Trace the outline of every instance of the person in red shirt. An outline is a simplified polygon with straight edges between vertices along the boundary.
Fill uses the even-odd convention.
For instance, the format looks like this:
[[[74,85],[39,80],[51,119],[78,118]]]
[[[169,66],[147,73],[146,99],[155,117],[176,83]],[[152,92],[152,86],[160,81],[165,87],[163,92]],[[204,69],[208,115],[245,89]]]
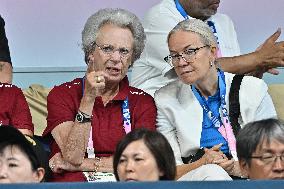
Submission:
[[[19,88],[14,85],[4,83],[0,83],[0,126],[3,125],[11,125],[20,130],[23,134],[27,135],[32,136],[34,131],[34,127],[32,121],[32,119],[28,104],[20,88]]]
[[[113,156],[116,145],[127,133],[136,128],[144,127],[155,131],[156,115],[157,115],[156,108],[153,98],[142,90],[135,88],[129,86],[128,79],[126,75],[130,66],[139,58],[143,50],[145,42],[145,36],[143,27],[139,20],[134,14],[122,9],[102,9],[97,12],[88,19],[82,33],[82,38],[83,48],[85,55],[85,60],[88,66],[85,77],[76,79],[53,88],[48,96],[47,105],[48,112],[47,123],[47,127],[43,135],[45,136],[52,135],[53,139],[51,143],[51,157],[49,164],[53,172],[53,176],[52,181],[94,181],[115,180],[112,164]],[[108,172],[106,177],[102,172]]]
[[[12,81],[12,63],[10,55],[9,45],[8,44],[8,40],[6,36],[5,27],[5,23],[4,19],[3,19],[0,14],[0,82],[3,83],[11,83]]]

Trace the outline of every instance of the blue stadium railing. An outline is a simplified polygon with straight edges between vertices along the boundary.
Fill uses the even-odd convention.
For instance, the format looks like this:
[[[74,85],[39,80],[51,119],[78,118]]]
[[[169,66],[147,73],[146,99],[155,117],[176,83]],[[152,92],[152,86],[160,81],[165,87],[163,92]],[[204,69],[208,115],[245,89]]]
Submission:
[[[240,180],[242,181],[212,181],[190,182],[173,182],[169,181],[159,182],[142,182],[144,183],[139,182],[125,183],[121,182],[113,183],[50,183],[28,184],[0,184],[0,189],[15,189],[13,188],[22,189],[50,189],[48,188],[57,189],[284,189],[284,181],[246,181]]]

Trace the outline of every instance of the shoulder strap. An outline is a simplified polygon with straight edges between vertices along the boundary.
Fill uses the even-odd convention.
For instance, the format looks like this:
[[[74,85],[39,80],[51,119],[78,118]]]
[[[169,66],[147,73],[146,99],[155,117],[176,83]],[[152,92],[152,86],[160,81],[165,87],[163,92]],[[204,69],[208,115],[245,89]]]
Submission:
[[[240,129],[240,125],[238,121],[238,119],[240,115],[240,110],[239,95],[239,91],[242,80],[244,76],[245,75],[235,75],[232,82],[229,95],[229,115],[230,121],[235,135],[235,137]]]

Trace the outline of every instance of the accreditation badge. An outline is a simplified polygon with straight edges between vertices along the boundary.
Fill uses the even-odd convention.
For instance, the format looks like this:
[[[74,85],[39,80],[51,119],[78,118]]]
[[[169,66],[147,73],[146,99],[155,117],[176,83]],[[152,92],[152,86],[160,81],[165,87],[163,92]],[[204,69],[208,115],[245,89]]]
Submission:
[[[105,172],[83,172],[83,173],[85,177],[88,182],[116,182],[116,181],[115,177],[113,173]]]

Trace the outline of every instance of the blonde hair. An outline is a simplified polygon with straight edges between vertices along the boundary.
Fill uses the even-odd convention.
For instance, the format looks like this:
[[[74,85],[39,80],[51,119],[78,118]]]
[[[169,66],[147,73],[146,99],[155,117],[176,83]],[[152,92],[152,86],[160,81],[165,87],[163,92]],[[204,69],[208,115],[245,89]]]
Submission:
[[[169,33],[167,39],[167,43],[169,40],[170,36],[174,33],[178,31],[185,31],[192,32],[198,34],[201,38],[201,39],[205,46],[206,45],[210,46],[217,47],[217,43],[216,38],[213,33],[211,29],[204,21],[197,19],[187,19],[178,23]]]

